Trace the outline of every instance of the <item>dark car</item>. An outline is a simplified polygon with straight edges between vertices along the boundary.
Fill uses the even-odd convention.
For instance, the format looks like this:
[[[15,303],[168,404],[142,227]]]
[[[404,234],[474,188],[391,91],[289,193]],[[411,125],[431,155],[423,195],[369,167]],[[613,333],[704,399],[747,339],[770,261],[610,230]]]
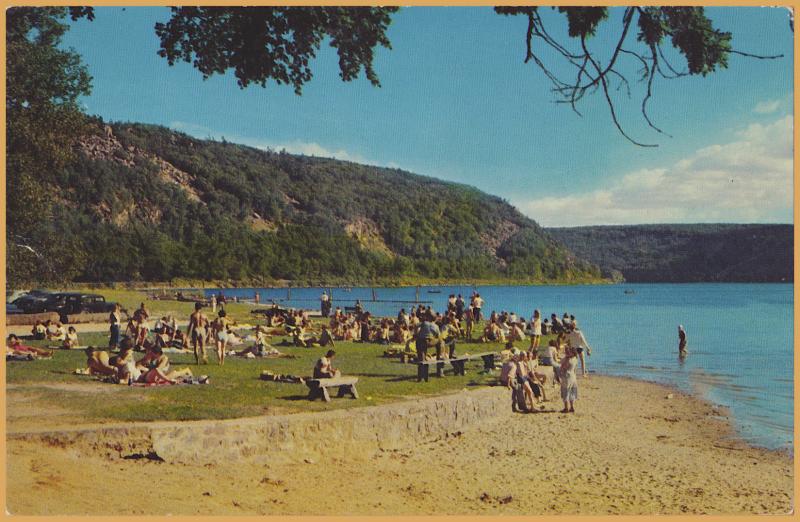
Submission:
[[[52,311],[56,312],[60,315],[62,322],[66,322],[66,316],[81,313],[109,313],[114,310],[115,303],[106,302],[102,295],[73,292],[51,294],[45,302],[43,311],[48,312]]]
[[[28,292],[12,301],[11,305],[12,305],[18,310],[23,313],[39,313],[44,311],[44,306],[48,298],[52,295],[51,292],[45,290],[35,289]]]

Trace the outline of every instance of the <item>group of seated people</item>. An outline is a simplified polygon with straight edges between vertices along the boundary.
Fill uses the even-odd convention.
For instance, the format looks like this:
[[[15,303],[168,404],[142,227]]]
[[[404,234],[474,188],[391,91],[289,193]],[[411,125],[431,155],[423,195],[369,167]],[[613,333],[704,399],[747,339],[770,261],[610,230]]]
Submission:
[[[297,309],[299,310],[279,308],[277,304],[273,304],[272,307],[264,311],[265,320],[268,327],[295,326],[300,326],[310,321],[309,311]]]
[[[109,377],[115,382],[123,384],[143,383],[150,384],[175,384],[193,376],[190,368],[178,369],[170,368],[169,358],[164,354],[162,348],[150,342],[143,357],[138,360],[134,359],[134,343],[131,338],[125,337],[120,344],[119,351],[117,355],[109,355],[108,351],[93,347],[87,347],[85,351],[87,358],[88,374]]]
[[[77,332],[74,326],[70,326],[66,330],[61,322],[48,320],[44,322],[37,320],[31,330],[31,335],[34,340],[44,340],[60,342],[60,348],[65,349],[73,349],[78,347],[78,337]]]

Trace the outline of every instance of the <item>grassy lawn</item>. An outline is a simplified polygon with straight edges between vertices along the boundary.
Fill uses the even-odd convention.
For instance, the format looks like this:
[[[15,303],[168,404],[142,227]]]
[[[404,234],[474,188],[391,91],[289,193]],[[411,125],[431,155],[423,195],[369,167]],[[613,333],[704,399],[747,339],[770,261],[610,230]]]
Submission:
[[[88,422],[109,420],[130,421],[218,419],[306,411],[313,411],[381,404],[416,396],[428,396],[481,386],[495,381],[496,376],[479,373],[483,365],[480,359],[468,362],[466,376],[455,376],[448,364],[444,378],[431,377],[429,382],[416,383],[416,365],[400,363],[398,359],[382,357],[384,347],[376,344],[337,343],[335,365],[345,374],[359,377],[358,388],[360,399],[334,399],[329,403],[306,400],[308,390],[305,385],[263,381],[259,378],[262,371],[303,376],[309,376],[317,359],[326,351],[322,348],[305,349],[278,345],[282,338],[274,337],[271,343],[284,353],[295,355],[295,359],[246,359],[229,356],[221,368],[209,351],[210,365],[196,366],[192,355],[168,354],[173,367],[189,367],[195,375],[209,375],[211,385],[186,385],[144,388],[102,383],[89,376],[74,375],[74,369],[86,366],[83,351],[56,351],[53,359],[29,362],[7,362],[7,382],[19,389],[36,394],[38,400],[70,410]],[[502,347],[498,344],[462,343],[457,346],[457,354],[497,351]],[[87,333],[80,336],[80,344],[107,345],[107,333]],[[92,393],[93,386],[113,388],[114,393]],[[32,345],[45,346],[45,341],[24,341]],[[71,390],[69,384],[84,384]]]
[[[152,318],[168,315],[174,315],[176,319],[186,321],[194,309],[194,303],[171,300],[153,300],[147,298],[147,293],[143,291],[119,289],[85,289],[79,290],[103,295],[108,302],[117,302],[131,314],[144,302],[150,312]],[[228,302],[225,307],[227,314],[238,322],[254,324],[256,317],[249,312],[255,308],[252,304]],[[211,315],[211,309],[203,309],[207,315]],[[263,308],[269,305],[264,304],[257,308]]]

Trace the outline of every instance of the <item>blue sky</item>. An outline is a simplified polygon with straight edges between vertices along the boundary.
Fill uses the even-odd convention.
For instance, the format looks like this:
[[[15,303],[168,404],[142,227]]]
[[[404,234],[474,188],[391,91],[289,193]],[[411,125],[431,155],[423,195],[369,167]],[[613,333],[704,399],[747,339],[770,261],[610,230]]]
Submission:
[[[613,126],[600,93],[581,102],[582,118],[554,101],[547,81],[533,64],[523,64],[525,18],[497,16],[490,7],[405,8],[395,15],[389,33],[393,50],[379,49],[374,65],[383,86],[375,89],[364,77],[344,84],[339,78],[335,51],[324,45],[313,65],[314,78],[297,97],[291,87],[272,84],[239,89],[231,73],[203,81],[201,74],[184,62],[172,67],[155,54],[159,46],[152,25],[169,17],[168,8],[96,8],[96,21],[75,23],[63,42],[81,53],[93,77],[93,93],[83,100],[87,111],[109,120],[162,124],[199,137],[224,137],[229,141],[402,168],[418,173],[469,184],[505,198],[545,226],[670,222],[792,222],[792,34],[785,8],[716,8],[707,10],[719,28],[733,32],[735,48],[748,52],[786,55],[776,61],[730,56],[729,68],[706,77],[657,80],[649,114],[672,138],[648,130],[638,112],[643,86],[633,84],[632,100],[616,92],[623,125],[637,140],[659,143],[659,148],[639,148],[626,141]],[[597,49],[611,49],[620,10],[614,11],[608,28],[590,42]],[[564,34],[563,16],[547,10],[544,16],[555,34]],[[635,78],[637,65],[632,61],[624,67]]]

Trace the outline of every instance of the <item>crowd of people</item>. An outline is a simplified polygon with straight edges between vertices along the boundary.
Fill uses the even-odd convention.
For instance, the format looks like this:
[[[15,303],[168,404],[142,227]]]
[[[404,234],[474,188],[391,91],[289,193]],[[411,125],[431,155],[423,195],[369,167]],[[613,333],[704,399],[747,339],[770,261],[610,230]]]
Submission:
[[[195,382],[201,384],[208,384],[208,377],[202,376],[196,380],[189,368],[178,369],[171,368],[169,359],[161,347],[154,344],[149,344],[143,356],[137,360],[134,355],[134,340],[126,336],[120,343],[118,353],[111,355],[108,351],[89,346],[85,349],[87,369],[88,374],[107,378],[113,382],[125,384],[132,384],[139,383],[153,385]]]
[[[220,365],[224,364],[226,354],[251,357],[263,356],[277,352],[269,343],[271,335],[277,334],[292,339],[287,343],[300,347],[325,347],[329,349],[314,367],[314,377],[338,376],[340,372],[332,366],[336,341],[401,346],[419,361],[453,359],[458,342],[501,343],[505,345],[500,381],[531,407],[547,399],[545,383],[560,384],[565,413],[573,411],[577,396],[577,375],[587,376],[586,358],[592,353],[574,315],[553,313],[546,319],[537,308],[529,319],[510,311],[492,311],[484,318],[485,301],[476,291],[466,299],[460,294],[449,294],[445,310],[440,312],[422,304],[400,309],[396,316],[375,318],[359,301],[345,311],[332,305],[332,298],[324,291],[319,301],[324,321],[319,330],[315,328],[308,311],[281,308],[274,304],[263,311],[265,324],[256,326],[252,345],[238,351],[228,351],[230,346],[243,343],[235,331],[236,323],[227,317],[224,295],[211,296],[212,317],[205,314],[204,303],[196,302],[185,332],[181,331],[174,316],[168,315],[153,319],[144,302],[124,322],[119,304],[109,315],[109,351],[86,347],[87,363],[90,373],[114,378],[121,382],[172,383],[191,376],[190,370],[170,370],[166,349],[191,350],[197,364],[208,364],[207,348],[211,346]],[[60,322],[36,322],[31,332],[34,339],[60,342],[62,348],[78,348],[78,335],[73,325],[66,329]],[[22,345],[16,337],[10,335],[6,354],[48,356],[49,351]],[[556,336],[545,344],[541,340],[544,335]],[[145,352],[137,362],[133,352]],[[514,344],[528,346],[521,351]]]

